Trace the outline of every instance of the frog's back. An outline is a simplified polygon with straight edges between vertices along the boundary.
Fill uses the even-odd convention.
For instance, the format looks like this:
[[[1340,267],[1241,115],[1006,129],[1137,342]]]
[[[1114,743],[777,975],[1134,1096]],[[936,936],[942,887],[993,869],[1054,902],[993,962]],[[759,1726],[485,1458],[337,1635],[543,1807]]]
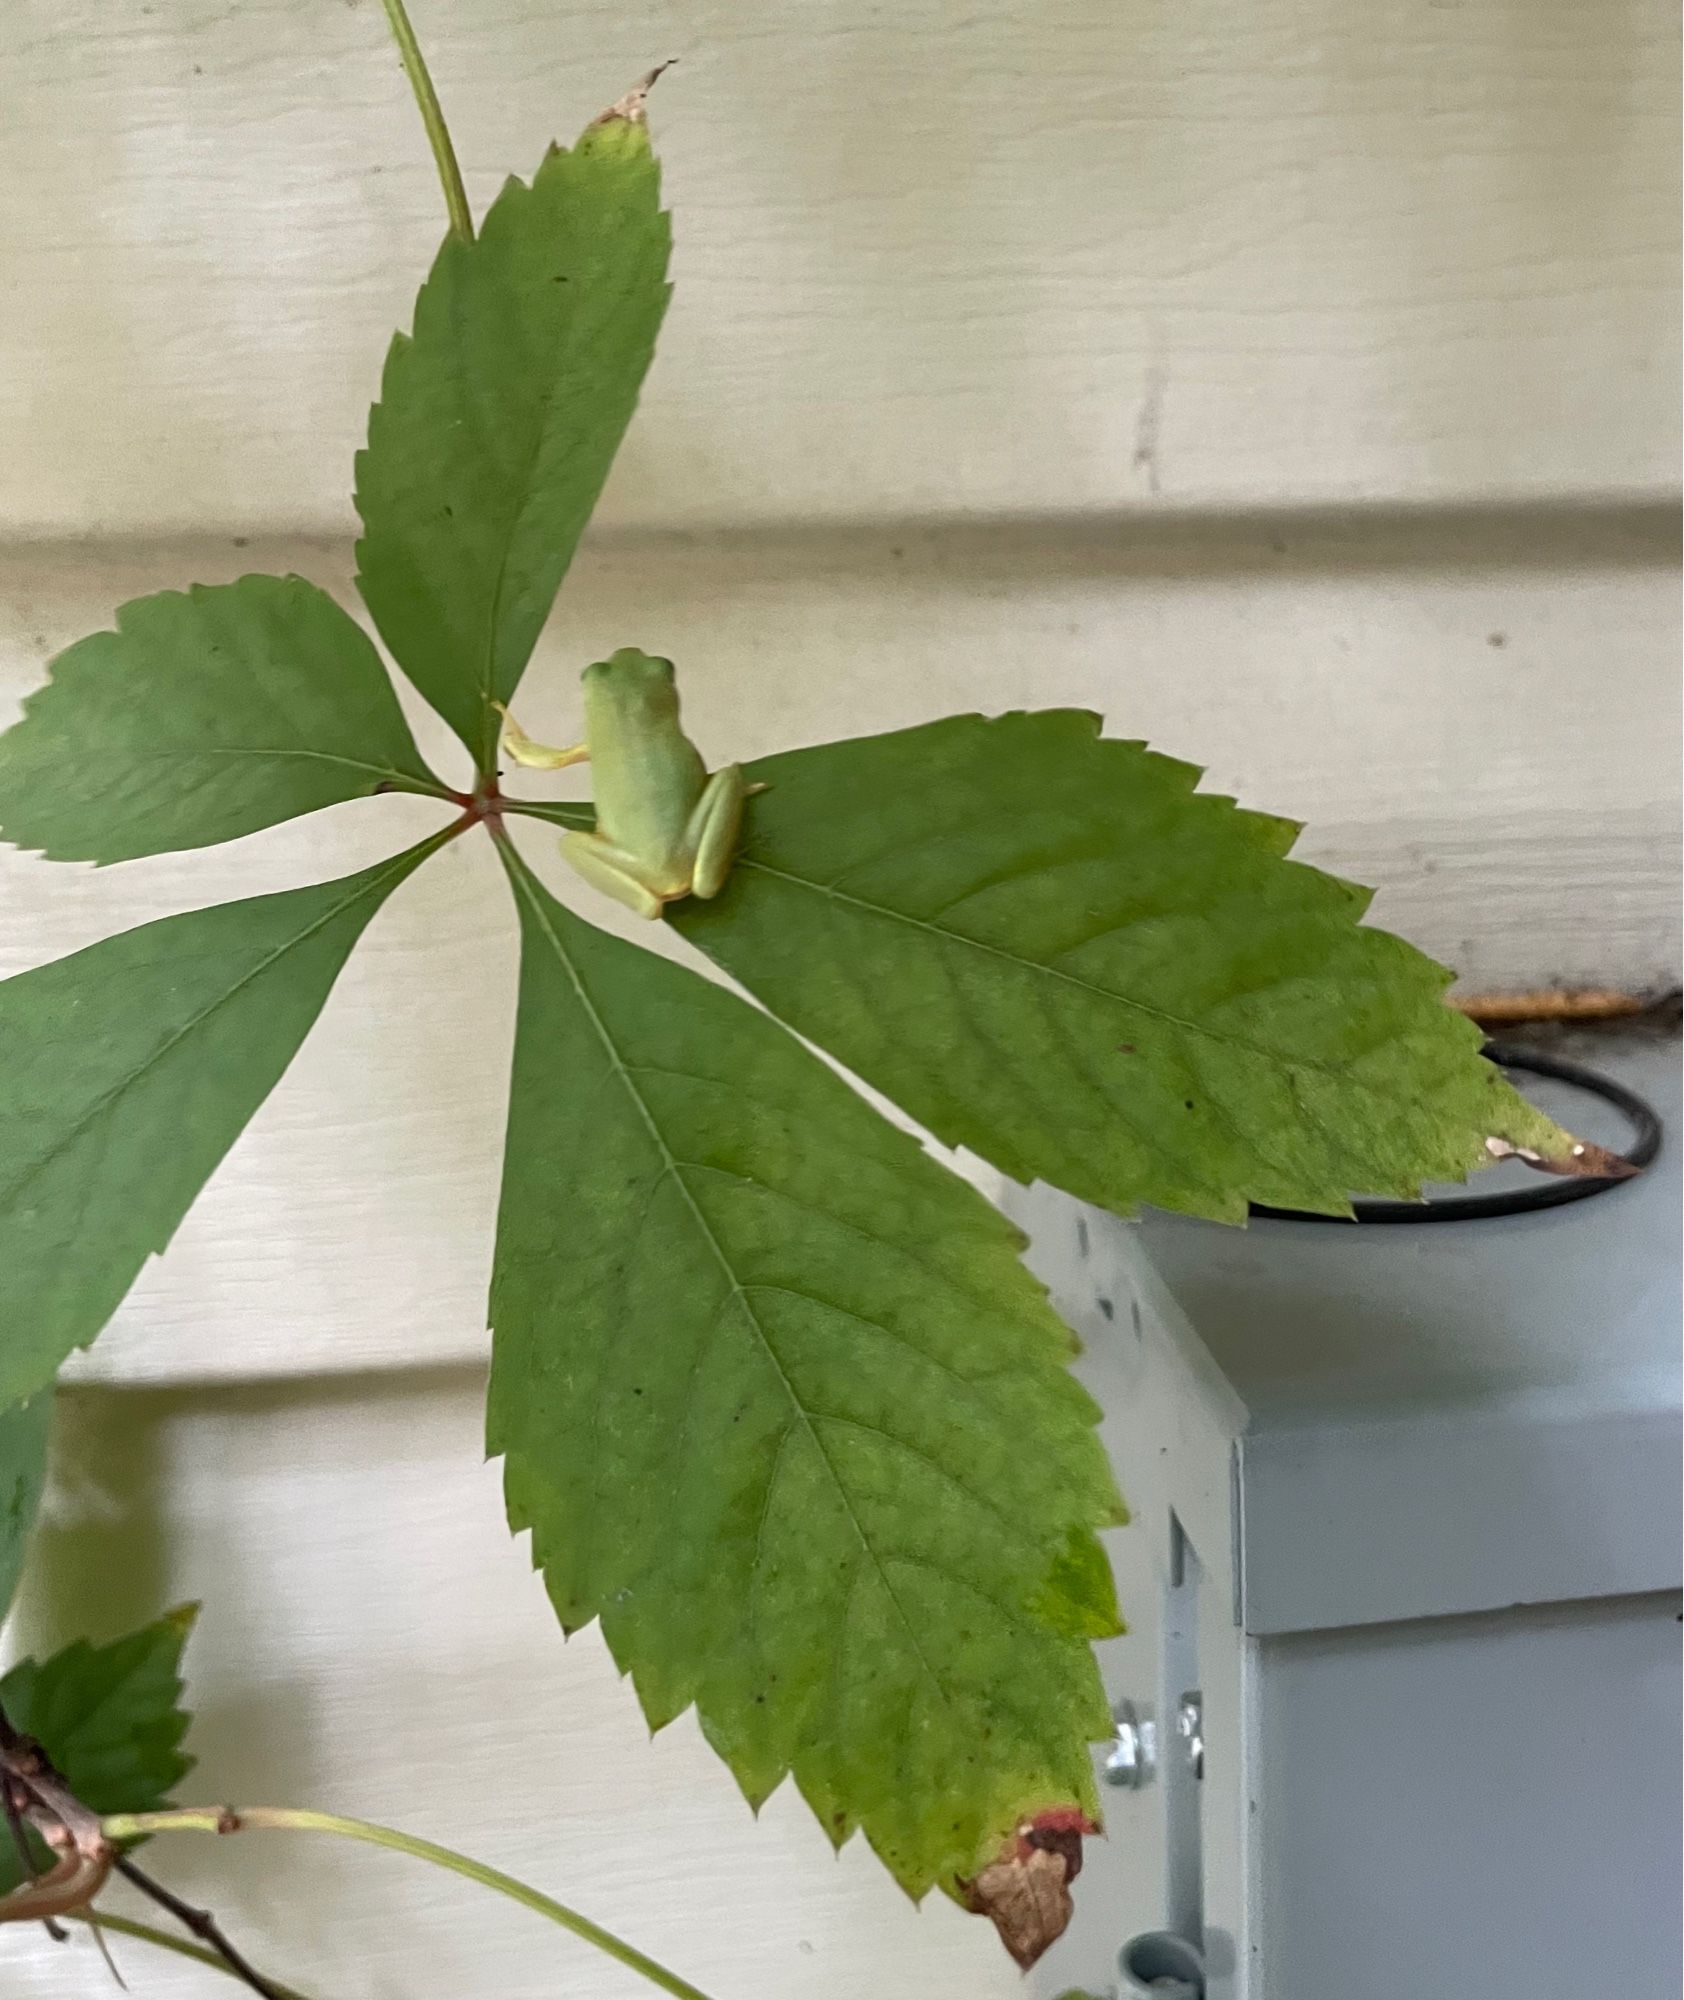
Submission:
[[[609,659],[586,668],[583,678],[598,830],[604,839],[653,861],[660,857],[681,858],[688,821],[706,780],[706,767],[682,731],[673,663],[626,648]]]

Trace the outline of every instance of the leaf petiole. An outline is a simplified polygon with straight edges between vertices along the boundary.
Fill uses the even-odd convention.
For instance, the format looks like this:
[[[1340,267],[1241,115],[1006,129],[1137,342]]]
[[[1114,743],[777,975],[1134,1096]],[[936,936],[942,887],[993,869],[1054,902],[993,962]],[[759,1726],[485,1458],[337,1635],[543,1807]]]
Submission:
[[[68,1920],[83,1924],[91,1928],[131,1937],[233,1976],[231,1968],[214,1952],[143,1922],[101,1908],[79,1913],[68,1913]],[[280,2000],[311,2000],[297,1989],[270,1980],[269,1985]]]
[[[505,795],[500,801],[500,813],[533,818],[572,830],[592,830],[596,823],[594,806],[588,801],[549,801],[527,800]]]
[[[475,1882],[513,1900],[592,1945],[677,2000],[709,2000],[697,1988],[580,1913],[511,1876],[440,1845],[371,1822],[307,1809],[257,1807],[245,1808],[174,1809],[105,1816],[101,1827],[106,1838],[116,1843],[169,1832],[229,1833],[248,1829],[319,1832],[383,1847],[424,1861]]]
[[[402,0],[383,0],[383,5],[437,165],[452,233],[467,242],[473,241],[475,233],[473,221],[452,140],[424,58]]]
[[[378,794],[398,793],[435,799],[445,803],[465,806],[471,803],[471,795],[439,782],[425,781],[403,773],[395,771],[389,773],[375,789]]]

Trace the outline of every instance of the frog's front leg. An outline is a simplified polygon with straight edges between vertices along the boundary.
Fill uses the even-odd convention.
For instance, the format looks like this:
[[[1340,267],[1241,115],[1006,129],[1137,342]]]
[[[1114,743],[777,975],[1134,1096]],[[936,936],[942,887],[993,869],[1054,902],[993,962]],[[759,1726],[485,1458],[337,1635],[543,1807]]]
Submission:
[[[503,704],[493,703],[504,718],[502,749],[513,760],[524,767],[543,770],[563,769],[589,758],[589,743],[561,747],[544,746],[531,739],[515,720]]]
[[[592,886],[648,920],[661,917],[666,899],[650,881],[646,865],[635,855],[608,842],[593,832],[573,831],[563,835],[560,844],[562,854],[575,871]]]
[[[691,893],[706,900],[719,895],[733,865],[747,790],[740,766],[733,764],[714,773],[708,780],[686,826],[686,847],[693,855]]]

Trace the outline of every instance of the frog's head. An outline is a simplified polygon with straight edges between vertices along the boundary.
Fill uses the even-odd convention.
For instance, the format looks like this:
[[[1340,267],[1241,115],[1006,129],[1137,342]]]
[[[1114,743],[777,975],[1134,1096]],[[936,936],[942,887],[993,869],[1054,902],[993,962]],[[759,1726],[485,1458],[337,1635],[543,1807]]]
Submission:
[[[677,717],[678,701],[673,662],[624,647],[605,660],[586,666],[582,678],[588,704],[605,704],[621,715],[633,715],[649,723]]]

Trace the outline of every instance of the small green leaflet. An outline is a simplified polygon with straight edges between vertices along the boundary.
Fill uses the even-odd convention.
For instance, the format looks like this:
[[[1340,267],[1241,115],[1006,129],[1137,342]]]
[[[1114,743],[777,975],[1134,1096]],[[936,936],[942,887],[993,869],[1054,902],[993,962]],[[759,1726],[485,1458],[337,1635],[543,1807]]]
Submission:
[[[27,699],[23,720],[0,738],[0,834],[56,860],[110,862],[230,840],[321,807],[388,788],[445,794],[420,758],[377,651],[359,626],[325,593],[298,577],[247,576],[230,585],[163,592],[121,606],[114,630],[93,634],[56,657],[48,684]]]
[[[160,1810],[170,1804],[170,1793],[194,1765],[180,1747],[190,1720],[181,1709],[181,1655],[198,1609],[185,1605],[132,1635],[101,1646],[80,1639],[42,1662],[24,1659],[0,1679],[0,1702],[15,1728],[39,1741],[74,1795],[99,1813]],[[11,1842],[0,1829],[0,1894],[18,1885],[22,1874]]]
[[[0,1411],[0,1624],[3,1624],[15,1592],[44,1483],[52,1403],[51,1393],[44,1393]]]
[[[669,220],[659,207],[659,174],[640,111],[630,104],[593,123],[570,152],[552,147],[529,186],[511,178],[486,215],[477,241],[447,238],[416,303],[413,336],[394,339],[357,471],[359,588],[392,655],[485,769],[492,767],[500,720],[489,703],[512,698],[631,417],[668,299]]]
[[[1193,790],[1199,772],[1131,742],[1104,740],[1087,712],[971,716],[763,759],[749,773],[769,788],[751,803],[746,846],[720,899],[672,904],[667,919],[784,1020],[951,1144],[961,1144],[1021,1181],[1040,1178],[1116,1211],[1142,1203],[1234,1222],[1252,1201],[1340,1214],[1354,1192],[1414,1197],[1426,1180],[1458,1180],[1487,1159],[1488,1136],[1561,1157],[1572,1141],[1527,1105],[1479,1054],[1479,1030],[1442,1002],[1451,975],[1400,939],[1360,924],[1370,893],[1285,857],[1299,829]]]
[[[0,1333],[0,1403],[44,1388],[71,1350],[94,1339],[149,1255],[161,1252],[203,1184],[283,1072],[318,1014],[348,953],[383,900],[446,836],[437,836],[390,860],[341,880],[169,917],[119,935],[0,983],[0,1271],[4,1271],[5,1323]]]
[[[788,1772],[838,1843],[858,1826],[911,1893],[970,1873],[1024,1812],[1060,1801],[1095,1809],[1089,1746],[1111,1727],[1088,1640],[1118,1630],[1109,1569],[1092,1530],[1123,1518],[1086,1395],[1066,1369],[1074,1343],[1017,1257],[1022,1240],[995,1210],[876,1113],[777,1024],[697,975],[605,935],[564,910],[510,857],[524,938],[517,1041],[491,1310],[495,1336],[488,1446],[503,1457],[511,1525],[527,1529],[564,1629],[597,1619],[655,1727],[696,1704],[706,1733],[756,1803]]]

